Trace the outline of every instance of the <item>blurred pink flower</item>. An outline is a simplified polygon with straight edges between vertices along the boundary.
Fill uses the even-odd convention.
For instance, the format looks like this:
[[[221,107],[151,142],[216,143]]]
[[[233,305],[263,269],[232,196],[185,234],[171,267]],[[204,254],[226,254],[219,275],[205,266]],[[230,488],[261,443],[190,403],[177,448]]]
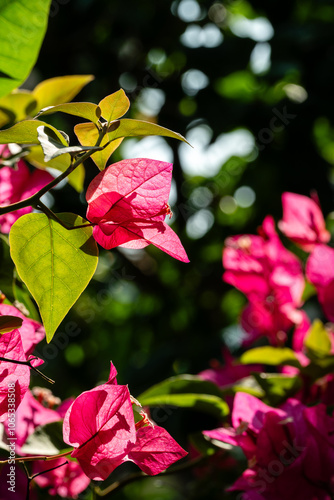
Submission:
[[[241,490],[245,491],[241,498],[255,500],[293,500],[301,498],[305,500],[329,500],[334,491],[333,456],[329,453],[323,455],[321,440],[314,435],[310,435],[308,409],[298,401],[290,399],[280,408],[272,408],[251,395],[244,393],[236,393],[232,415],[232,428],[221,428],[210,431],[204,431],[204,435],[210,438],[241,447],[248,461],[248,467],[239,479],[233,485],[229,490]],[[325,459],[330,459],[326,470],[332,472],[322,474],[317,464],[319,454]],[[330,431],[334,428],[331,421],[326,430],[325,441],[329,439]],[[312,416],[317,410],[312,409]],[[312,472],[313,463],[315,467]]]
[[[33,352],[34,348],[45,336],[45,331],[43,326],[38,322],[25,316],[15,307],[10,305],[4,304],[0,304],[0,316],[5,315],[20,317],[23,321],[22,325],[19,329],[19,333],[20,333],[24,351],[27,357]]]
[[[307,278],[316,288],[318,295],[318,299],[323,309],[326,316],[330,321],[334,321],[334,249],[325,245],[317,245],[307,260],[306,267],[306,274]]]
[[[1,361],[0,364],[0,422],[5,421],[8,416],[12,420],[18,407],[27,391],[29,386],[30,378],[30,368],[26,365],[18,364],[11,362]],[[23,361],[27,360],[23,347],[19,331],[16,329],[0,336],[0,357],[12,360]]]
[[[321,243],[327,243],[330,239],[330,233],[326,230],[324,218],[319,205],[319,202],[302,195],[288,192],[282,194],[283,218],[278,224],[279,229],[290,239],[298,245],[304,250],[308,252],[312,251],[315,245]]]
[[[48,172],[36,169],[32,173],[23,160],[20,160],[15,169],[7,166],[0,168],[0,206],[4,207],[10,204],[18,202],[27,198],[37,193],[40,189],[53,180],[53,178]],[[32,207],[26,207],[10,213],[0,216],[0,231],[3,233],[9,233],[11,227],[19,217],[32,211]]]
[[[250,334],[244,343],[248,343],[265,334],[273,345],[284,343],[287,331],[294,325],[300,324],[303,318],[301,310],[296,309],[302,305],[302,295],[305,285],[301,263],[298,258],[283,246],[275,230],[274,221],[271,216],[267,216],[264,220],[258,235],[242,235],[228,238],[223,253],[223,265],[226,270],[223,275],[224,281],[236,287],[246,295],[249,302],[242,314],[242,327]]]
[[[40,461],[33,463],[33,474],[37,474],[50,469],[53,467],[58,467],[55,469],[37,476],[34,480],[41,488],[49,488],[48,493],[51,495],[59,495],[59,497],[76,499],[80,493],[81,493],[88,487],[90,480],[83,472],[79,464],[73,461],[69,461],[66,465],[66,457],[46,462]]]

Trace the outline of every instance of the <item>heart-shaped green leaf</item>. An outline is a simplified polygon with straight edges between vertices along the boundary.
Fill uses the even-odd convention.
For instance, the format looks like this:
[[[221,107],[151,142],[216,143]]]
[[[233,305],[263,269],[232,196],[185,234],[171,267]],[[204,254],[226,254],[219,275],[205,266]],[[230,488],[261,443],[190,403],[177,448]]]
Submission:
[[[98,256],[97,246],[92,236],[92,227],[86,227],[73,230],[68,230],[55,221],[42,214],[33,213],[25,215],[18,219],[11,229],[10,236],[10,243],[11,255],[17,269],[18,274],[25,283],[38,305],[44,325],[48,342],[50,342],[59,324],[86,287],[91,279],[97,266]],[[59,214],[59,218],[70,227],[83,224],[87,221],[76,215],[69,213]]]

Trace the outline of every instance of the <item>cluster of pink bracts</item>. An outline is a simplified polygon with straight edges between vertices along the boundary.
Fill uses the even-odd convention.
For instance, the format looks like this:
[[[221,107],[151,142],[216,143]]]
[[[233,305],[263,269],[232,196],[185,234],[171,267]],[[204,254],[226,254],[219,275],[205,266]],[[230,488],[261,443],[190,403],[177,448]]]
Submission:
[[[131,397],[127,387],[116,383],[116,370],[112,363],[108,382],[83,393],[74,400],[66,400],[55,409],[44,406],[54,404],[54,398],[48,399],[41,394],[43,401],[39,402],[29,390],[30,370],[28,366],[7,362],[1,362],[0,367],[1,386],[0,391],[0,421],[4,423],[5,433],[10,436],[8,425],[8,382],[15,383],[16,427],[15,431],[16,443],[16,453],[26,456],[24,445],[28,438],[38,426],[63,420],[63,438],[65,443],[73,447],[72,457],[76,458],[77,462],[70,461],[68,464],[36,477],[35,481],[42,487],[49,487],[49,493],[74,498],[88,486],[90,479],[105,480],[115,468],[125,461],[131,461],[138,465],[144,472],[150,475],[158,474],[187,454],[166,431],[149,420],[146,414],[140,409],[140,420],[135,424],[133,406],[140,404]],[[40,324],[23,316],[15,307],[0,303],[0,315],[8,315],[17,316],[23,319],[22,327],[2,335],[0,345],[0,356],[12,360],[24,361],[28,359],[35,345],[44,338],[44,330]],[[64,463],[67,458],[60,458],[50,462],[36,461],[33,466],[33,474],[38,473]],[[35,367],[41,363],[37,359]]]
[[[302,391],[278,408],[270,407],[257,398],[247,393],[238,392],[231,403],[231,426],[203,432],[208,438],[242,448],[249,466],[229,490],[243,491],[237,498],[245,500],[331,500],[334,494],[334,417],[333,413],[334,393],[334,376],[329,374],[307,391]],[[283,347],[288,339],[288,333],[292,331],[292,346],[302,366],[306,366],[310,361],[305,355],[303,341],[312,323],[301,308],[305,280],[302,262],[283,246],[276,231],[272,217],[266,216],[258,235],[242,235],[228,238],[223,253],[224,274],[223,279],[243,292],[249,301],[241,316],[241,324],[246,333],[243,346],[247,347],[264,335],[272,345]],[[305,268],[306,279],[316,287],[319,302],[327,319],[333,322],[334,314],[334,250],[326,244],[330,241],[330,234],[326,229],[324,219],[317,200],[293,193],[284,193],[282,197],[283,207],[283,218],[277,225],[284,235],[309,254]],[[233,359],[229,353],[224,353],[226,365],[201,372],[202,377],[224,387],[255,371],[260,371],[259,367],[252,367],[233,364]],[[286,366],[281,370],[287,374],[298,374],[298,369]],[[333,348],[334,352],[334,336],[331,335]]]

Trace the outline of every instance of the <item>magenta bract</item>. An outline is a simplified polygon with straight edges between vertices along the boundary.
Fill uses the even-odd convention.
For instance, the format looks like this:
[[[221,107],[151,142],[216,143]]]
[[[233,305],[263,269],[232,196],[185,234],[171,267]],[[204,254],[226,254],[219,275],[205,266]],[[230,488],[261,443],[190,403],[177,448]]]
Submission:
[[[172,164],[155,160],[139,158],[141,159],[124,160],[111,165],[97,175],[90,184],[87,190],[86,197],[88,203],[87,218],[96,225],[93,231],[94,238],[102,247],[109,249],[119,246],[136,249],[143,248],[149,244],[153,244],[173,257],[184,262],[190,261],[178,237],[174,232],[164,221],[166,215],[170,214],[168,200],[171,182]]]
[[[125,461],[133,461],[145,472],[152,475],[160,472],[177,460],[183,457],[186,453],[165,430],[157,426],[141,426],[137,431],[135,425],[131,399],[127,386],[117,385],[115,368],[112,363],[108,382],[81,394],[72,404],[65,415],[63,429],[63,438],[66,443],[76,448],[71,455],[76,458],[85,473],[89,478],[97,480],[105,480],[115,468]]]
[[[2,167],[0,170],[0,206],[5,206],[25,199],[37,193],[40,189],[53,180],[53,178],[48,172],[36,169],[31,173],[29,169],[23,160],[20,160],[17,165],[17,170],[10,167]],[[9,233],[11,227],[19,217],[32,211],[32,207],[26,207],[10,213],[0,216],[0,229],[2,233]]]
[[[327,243],[330,239],[330,233],[326,230],[324,218],[318,203],[312,199],[302,195],[289,192],[285,192],[282,196],[283,214],[283,218],[278,225],[280,230],[290,239],[297,244],[303,249],[308,252],[312,251],[315,245],[321,243]]]

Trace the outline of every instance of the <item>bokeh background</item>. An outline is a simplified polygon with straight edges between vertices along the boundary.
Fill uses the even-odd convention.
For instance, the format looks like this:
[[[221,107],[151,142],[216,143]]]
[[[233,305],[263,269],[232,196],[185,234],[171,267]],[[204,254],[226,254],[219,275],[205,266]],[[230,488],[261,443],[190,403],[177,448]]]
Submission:
[[[47,374],[56,379],[55,394],[62,398],[75,396],[107,378],[111,358],[119,373],[119,383],[128,384],[133,396],[167,377],[184,373],[196,374],[217,360],[222,361],[221,351],[225,344],[237,354],[242,333],[238,326],[238,317],[244,302],[243,295],[222,282],[221,254],[225,238],[233,234],[254,233],[267,213],[281,218],[281,192],[292,191],[308,195],[315,190],[330,224],[333,207],[334,157],[334,2],[327,0],[256,1],[168,0],[53,0],[48,30],[37,65],[26,85],[32,88],[43,79],[69,74],[93,74],[95,78],[76,99],[95,102],[123,87],[132,104],[127,117],[149,120],[184,134],[192,146],[162,138],[126,139],[111,159],[149,157],[174,163],[174,171],[170,202],[174,216],[171,221],[189,255],[190,263],[184,265],[151,246],[143,251],[102,250],[98,269],[93,280],[61,325],[52,343],[40,346],[39,353],[48,361]],[[222,489],[233,477],[233,462],[230,469],[216,464],[204,474],[148,480],[130,485],[118,494],[118,498],[172,499],[233,498]],[[162,423],[187,447],[186,434],[218,424],[206,416],[174,409]],[[85,198],[67,185],[54,191],[48,201],[56,212],[67,211],[85,215]],[[69,133],[76,122],[70,117],[56,116],[53,123]],[[87,162],[86,187],[97,171],[93,163]]]

